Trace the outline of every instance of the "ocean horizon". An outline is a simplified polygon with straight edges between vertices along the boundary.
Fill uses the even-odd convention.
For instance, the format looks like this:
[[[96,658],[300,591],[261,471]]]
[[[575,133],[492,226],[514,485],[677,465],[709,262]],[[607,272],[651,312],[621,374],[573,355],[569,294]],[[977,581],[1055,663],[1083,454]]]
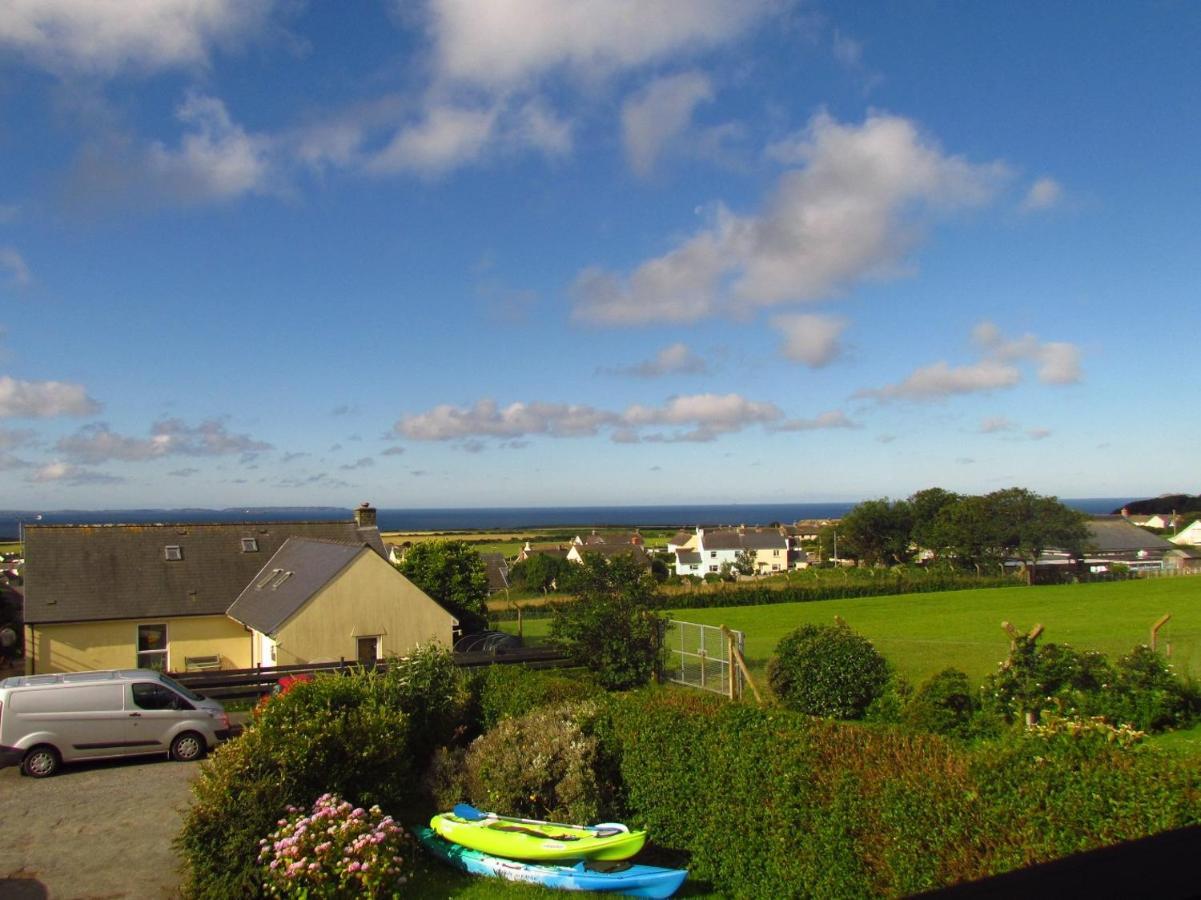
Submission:
[[[580,527],[674,527],[734,525],[767,525],[774,522],[789,523],[799,520],[840,518],[860,501],[813,501],[788,503],[640,505],[533,507],[429,508],[378,508],[376,520],[381,531],[416,531],[459,532],[491,530]],[[158,524],[343,520],[351,517],[352,509],[323,506],[245,507],[218,509],[203,508],[27,511],[23,510],[0,511],[0,539],[17,540],[23,525],[59,525]],[[1062,498],[1062,503],[1089,515],[1107,514],[1129,502],[1130,498]]]

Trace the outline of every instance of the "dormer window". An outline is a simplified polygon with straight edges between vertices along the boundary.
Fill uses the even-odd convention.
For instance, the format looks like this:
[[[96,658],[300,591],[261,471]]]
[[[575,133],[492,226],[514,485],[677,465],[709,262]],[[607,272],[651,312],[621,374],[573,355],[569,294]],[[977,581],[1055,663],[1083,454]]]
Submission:
[[[256,539],[252,537],[243,537],[241,540],[241,548],[242,552],[257,552],[259,548]]]
[[[181,545],[166,545],[164,551],[164,556],[167,561],[177,561],[182,560],[183,556]]]

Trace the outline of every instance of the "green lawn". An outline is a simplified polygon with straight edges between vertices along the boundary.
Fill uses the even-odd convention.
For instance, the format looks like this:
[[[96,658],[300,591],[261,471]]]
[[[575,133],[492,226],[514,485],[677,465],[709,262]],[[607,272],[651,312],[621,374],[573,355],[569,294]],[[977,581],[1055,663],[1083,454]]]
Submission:
[[[1172,659],[1179,671],[1201,678],[1201,578],[1181,577],[1060,586],[996,588],[854,599],[678,611],[672,617],[705,624],[723,624],[746,633],[746,655],[753,672],[762,673],[780,638],[803,623],[832,623],[836,614],[873,641],[898,671],[916,685],[945,667],[957,667],[977,682],[993,670],[1008,652],[1008,639],[999,624],[1005,619],[1024,631],[1041,622],[1045,627],[1043,639],[1101,651],[1114,658],[1149,640],[1149,627],[1167,611],[1174,617],[1160,632],[1160,641],[1172,643]],[[544,619],[526,619],[524,634],[535,637],[545,634],[549,623]],[[515,631],[515,622],[504,622],[502,627]]]

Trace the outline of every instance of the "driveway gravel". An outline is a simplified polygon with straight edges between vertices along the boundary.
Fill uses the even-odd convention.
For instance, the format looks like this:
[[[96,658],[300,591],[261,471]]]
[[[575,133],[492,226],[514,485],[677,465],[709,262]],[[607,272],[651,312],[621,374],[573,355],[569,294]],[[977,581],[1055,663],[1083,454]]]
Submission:
[[[199,763],[177,763],[158,756],[129,760],[66,765],[57,776],[44,779],[24,778],[16,767],[0,770],[0,900],[46,898],[102,900],[159,900],[178,896],[180,862],[170,843],[181,828],[182,814],[190,800],[189,785],[199,772]]]

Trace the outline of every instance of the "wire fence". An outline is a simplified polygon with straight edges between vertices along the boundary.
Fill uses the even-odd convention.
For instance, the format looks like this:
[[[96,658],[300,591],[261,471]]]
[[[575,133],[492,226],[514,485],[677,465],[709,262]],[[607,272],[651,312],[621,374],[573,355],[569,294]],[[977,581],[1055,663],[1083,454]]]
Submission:
[[[735,665],[730,652],[730,642],[719,627],[704,625],[677,620],[669,620],[665,623],[663,645],[668,657],[664,675],[669,681],[718,693],[731,697],[740,697],[744,687],[743,674]],[[744,647],[744,634],[739,631],[729,631],[740,654]]]

